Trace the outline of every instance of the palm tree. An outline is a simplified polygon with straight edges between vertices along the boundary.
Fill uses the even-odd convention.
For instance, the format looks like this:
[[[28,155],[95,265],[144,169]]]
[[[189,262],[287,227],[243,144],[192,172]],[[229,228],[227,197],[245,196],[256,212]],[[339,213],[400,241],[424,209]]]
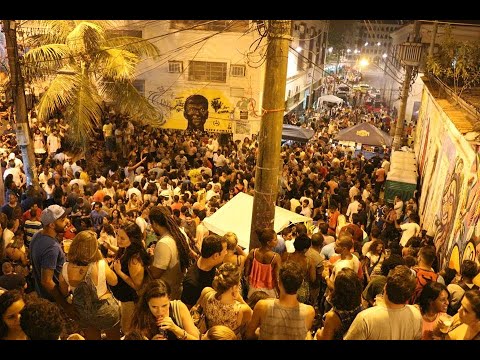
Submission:
[[[24,56],[24,73],[26,78],[32,81],[51,78],[51,83],[39,100],[37,117],[41,121],[46,121],[60,110],[70,127],[67,136],[69,141],[76,147],[86,149],[90,139],[94,137],[95,131],[100,126],[104,102],[109,102],[116,113],[130,116],[133,121],[154,126],[160,125],[160,118],[157,112],[147,99],[136,90],[132,83],[135,76],[136,65],[144,58],[155,57],[160,54],[158,48],[147,40],[128,36],[117,37],[109,36],[108,29],[116,26],[116,22],[108,21],[58,20],[42,20],[37,23],[46,30],[44,34],[33,37],[28,45],[32,47]]]

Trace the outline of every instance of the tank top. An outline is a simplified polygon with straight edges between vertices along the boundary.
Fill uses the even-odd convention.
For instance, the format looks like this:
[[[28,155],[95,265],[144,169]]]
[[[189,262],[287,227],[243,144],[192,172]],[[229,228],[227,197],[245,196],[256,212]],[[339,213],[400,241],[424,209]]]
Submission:
[[[236,334],[238,340],[241,340],[240,328],[237,325],[238,314],[239,314],[241,303],[237,301],[231,304],[225,304],[216,299],[215,293],[211,292],[214,294],[207,298],[206,303],[204,307],[205,315],[206,313],[207,323],[209,328],[215,325],[223,325],[233,330]]]
[[[341,322],[341,326],[334,334],[334,340],[342,340],[344,335],[345,335],[356,316],[359,312],[363,310],[363,308],[360,304],[358,307],[353,310],[346,311],[340,310],[335,309],[337,308],[332,308],[335,313],[339,318]]]
[[[105,271],[105,260],[101,260],[97,262],[97,266],[98,278],[96,288],[98,297],[100,298],[104,295],[109,292],[107,287]],[[62,268],[62,275],[66,282],[72,292],[76,289],[72,286],[69,281],[68,274],[67,270],[69,262],[65,262]],[[92,267],[92,264],[88,265]],[[95,284],[95,281],[92,282]]]
[[[264,319],[260,325],[259,340],[305,340],[307,334],[307,330],[305,323],[307,305],[300,303],[295,307],[292,308],[281,306],[278,299],[267,299],[269,304]]]
[[[136,290],[129,285],[118,275],[118,281],[117,285],[111,287],[112,292],[116,299],[122,302],[137,301],[138,297]],[[120,259],[121,264],[121,268],[122,272],[129,276],[130,276],[128,265],[128,261],[125,256]]]
[[[276,254],[274,254],[271,261],[269,264],[264,264],[260,262],[256,259],[256,253],[258,249],[254,250],[252,266],[249,278],[249,283],[252,287],[257,288],[274,289],[273,276],[273,262],[275,258]]]

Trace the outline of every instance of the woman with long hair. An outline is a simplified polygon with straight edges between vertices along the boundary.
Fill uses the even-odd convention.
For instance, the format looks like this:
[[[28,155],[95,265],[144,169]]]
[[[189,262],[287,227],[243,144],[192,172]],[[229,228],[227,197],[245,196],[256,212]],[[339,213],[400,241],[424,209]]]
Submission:
[[[117,229],[117,240],[118,248],[108,245],[108,249],[116,253],[113,263],[113,269],[118,277],[118,284],[112,287],[112,291],[115,297],[120,301],[121,307],[121,327],[124,334],[128,333],[132,315],[133,315],[134,305],[138,298],[137,294],[140,290],[145,278],[146,273],[146,269],[150,264],[150,258],[143,244],[141,231],[139,226],[135,223],[128,222]]]
[[[113,296],[107,285],[113,286],[117,284],[117,275],[109,268],[98,247],[97,236],[95,232],[91,230],[85,230],[78,233],[74,238],[70,246],[68,257],[68,261],[64,263],[62,270],[59,276],[59,287],[63,296],[67,297],[70,293],[74,294],[74,304],[75,302],[75,290],[81,283],[90,279],[95,286],[98,298],[102,303],[100,307],[96,309],[94,313],[86,313],[77,309],[77,313],[79,318],[78,323],[84,330],[86,339],[91,340],[101,340],[101,331],[105,331],[108,339],[120,339],[119,323],[120,319],[119,305],[117,301]]]
[[[419,296],[416,300],[416,303],[419,308],[423,318],[422,327],[422,340],[432,340],[434,331],[437,326],[442,315],[446,315],[447,310],[449,303],[450,295],[445,285],[435,281],[429,281],[423,288]]]
[[[173,340],[199,340],[199,331],[195,326],[193,320],[187,307],[181,300],[170,300],[170,289],[167,283],[159,279],[148,281],[143,287],[138,301],[136,304],[130,326],[131,331],[137,332],[149,339],[158,338]]]
[[[108,218],[110,224],[115,228],[119,228],[124,223],[124,219],[122,214],[120,210],[118,209],[113,209],[110,216]]]
[[[315,338],[318,340],[341,340],[346,333],[358,313],[363,309],[361,303],[362,284],[356,272],[349,268],[344,268],[335,276],[334,287],[330,299],[333,306],[325,315],[324,326],[316,332]]]
[[[0,340],[26,340],[27,338],[20,325],[20,313],[25,305],[24,298],[22,292],[17,290],[9,290],[0,295]]]

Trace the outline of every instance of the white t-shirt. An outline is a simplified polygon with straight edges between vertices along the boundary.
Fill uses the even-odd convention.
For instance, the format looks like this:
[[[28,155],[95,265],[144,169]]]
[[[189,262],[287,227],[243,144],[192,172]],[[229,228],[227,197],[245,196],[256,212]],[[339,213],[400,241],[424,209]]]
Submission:
[[[402,235],[400,240],[400,244],[403,248],[404,247],[410,238],[415,236],[419,234],[420,232],[420,227],[418,224],[414,223],[406,223],[400,225],[401,230],[403,230]]]
[[[420,340],[422,335],[422,316],[418,308],[412,305],[406,305],[399,309],[389,309],[383,303],[359,312],[344,337],[344,340]]]
[[[182,273],[179,259],[179,255],[175,240],[170,235],[166,235],[159,239],[155,247],[154,253],[153,266],[160,269],[166,270],[165,271],[160,278],[165,281],[170,285],[171,293],[170,299],[180,299],[182,288],[183,273]]]

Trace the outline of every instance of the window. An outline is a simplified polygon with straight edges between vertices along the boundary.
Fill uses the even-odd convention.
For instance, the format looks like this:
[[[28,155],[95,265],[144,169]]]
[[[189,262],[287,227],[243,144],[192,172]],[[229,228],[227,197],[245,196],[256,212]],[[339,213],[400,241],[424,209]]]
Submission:
[[[183,71],[183,62],[181,61],[169,61],[168,64],[168,72],[171,73],[182,73]]]
[[[132,84],[137,91],[144,96],[145,94],[145,80],[137,79],[138,80],[134,80]]]
[[[202,81],[219,82],[226,83],[227,67],[227,63],[221,62],[192,61],[189,61],[189,74],[188,81]]]
[[[244,77],[246,68],[245,65],[231,65],[230,70],[230,75],[234,77]]]

